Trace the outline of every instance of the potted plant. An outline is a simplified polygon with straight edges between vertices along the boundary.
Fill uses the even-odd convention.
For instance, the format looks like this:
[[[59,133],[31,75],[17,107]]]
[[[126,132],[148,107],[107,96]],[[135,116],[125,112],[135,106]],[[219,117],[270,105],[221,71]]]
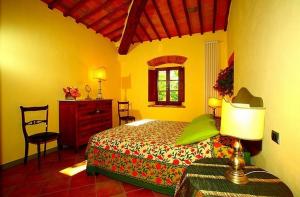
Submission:
[[[218,78],[215,85],[214,84],[214,89],[216,89],[221,96],[223,96],[227,95],[232,96],[233,94],[234,71],[234,65],[233,63],[228,66],[228,67],[223,70],[218,74]]]
[[[79,88],[69,87],[65,87],[67,88],[63,88],[63,90],[65,94],[65,99],[68,100],[77,100],[75,99],[81,95],[78,89]]]

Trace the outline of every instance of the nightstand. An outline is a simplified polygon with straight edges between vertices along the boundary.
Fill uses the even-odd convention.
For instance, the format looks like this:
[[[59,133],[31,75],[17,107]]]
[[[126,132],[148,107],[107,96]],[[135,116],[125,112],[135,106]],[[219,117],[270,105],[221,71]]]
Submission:
[[[187,167],[186,171],[183,175],[180,182],[177,186],[175,194],[175,197],[206,196],[276,196],[289,197],[293,195],[290,189],[282,182],[276,177],[262,169],[255,166],[247,165],[245,168],[245,173],[248,173],[249,183],[244,185],[238,185],[231,182],[227,180],[224,176],[225,172],[229,166],[228,165],[228,159],[205,158],[195,162]]]

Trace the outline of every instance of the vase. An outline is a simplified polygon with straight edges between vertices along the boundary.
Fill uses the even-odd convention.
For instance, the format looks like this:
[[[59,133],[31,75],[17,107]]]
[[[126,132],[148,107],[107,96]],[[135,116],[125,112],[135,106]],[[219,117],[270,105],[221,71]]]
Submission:
[[[68,100],[76,100],[76,98],[71,96],[71,94],[65,94],[65,99]]]

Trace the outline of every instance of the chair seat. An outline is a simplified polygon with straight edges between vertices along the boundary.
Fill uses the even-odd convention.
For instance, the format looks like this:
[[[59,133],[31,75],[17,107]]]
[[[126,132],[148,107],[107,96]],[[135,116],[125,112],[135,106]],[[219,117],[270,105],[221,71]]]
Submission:
[[[130,120],[135,120],[135,117],[133,116],[123,116],[119,118],[122,120],[127,120],[132,121]]]
[[[40,133],[34,134],[30,136],[28,136],[28,138],[29,142],[37,144],[38,143],[42,143],[46,141],[46,142],[49,141],[56,140],[58,137],[59,133],[53,132],[42,132]]]

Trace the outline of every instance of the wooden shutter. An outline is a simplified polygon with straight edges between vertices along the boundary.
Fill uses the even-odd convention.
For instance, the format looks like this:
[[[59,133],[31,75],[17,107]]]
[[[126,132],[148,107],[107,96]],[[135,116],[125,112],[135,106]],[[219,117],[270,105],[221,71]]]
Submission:
[[[157,101],[157,71],[155,70],[148,70],[148,101]]]
[[[179,102],[184,102],[185,100],[185,86],[184,67],[180,67],[179,70]]]

